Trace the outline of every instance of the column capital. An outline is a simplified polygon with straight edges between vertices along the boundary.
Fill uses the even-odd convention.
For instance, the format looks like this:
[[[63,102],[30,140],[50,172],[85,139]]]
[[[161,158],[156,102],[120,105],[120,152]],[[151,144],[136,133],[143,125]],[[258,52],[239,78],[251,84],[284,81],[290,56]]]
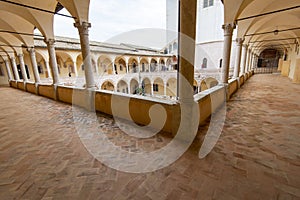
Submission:
[[[222,25],[222,29],[224,29],[224,36],[227,36],[232,35],[233,30],[236,28],[236,24],[234,23],[227,23]]]
[[[27,50],[29,53],[34,53],[35,52],[35,48],[33,47],[28,47]]]
[[[87,22],[83,22],[79,23],[81,22],[76,22],[75,24],[74,22],[74,27],[76,27],[79,31],[80,34],[88,34],[88,30],[91,26],[91,23]]]
[[[237,45],[242,45],[244,41],[244,38],[236,38],[236,41]]]
[[[20,53],[16,56],[21,57],[23,57],[23,55],[24,54]]]
[[[55,44],[55,39],[46,39],[43,41],[47,44],[51,46]]]

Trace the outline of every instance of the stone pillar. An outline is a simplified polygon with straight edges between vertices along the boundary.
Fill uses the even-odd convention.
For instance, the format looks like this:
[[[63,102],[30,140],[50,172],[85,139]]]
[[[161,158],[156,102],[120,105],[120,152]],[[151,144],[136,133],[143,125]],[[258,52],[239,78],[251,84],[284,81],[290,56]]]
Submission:
[[[225,24],[221,27],[224,29],[224,41],[223,54],[222,71],[222,82],[226,84],[228,83],[229,72],[230,62],[230,56],[232,40],[232,36],[234,28],[235,28],[235,24],[233,23],[227,23],[229,24]]]
[[[51,72],[53,80],[53,85],[58,85],[59,83],[59,76],[57,64],[55,49],[55,43],[54,39],[49,39],[45,41],[47,45],[49,56],[49,61],[51,69]]]
[[[27,49],[30,55],[32,66],[33,71],[35,80],[35,83],[40,83],[40,77],[38,72],[38,68],[36,60],[35,49],[33,48],[29,48]]]
[[[236,57],[235,63],[234,74],[234,78],[235,78],[239,77],[240,67],[241,60],[242,44],[244,40],[242,39],[244,38],[237,38],[236,41],[236,54],[237,52]]]
[[[196,24],[197,0],[182,0],[180,3],[180,21],[179,50],[179,74],[180,72],[178,88],[179,92],[178,96],[180,101],[183,102],[187,101],[188,102],[194,102],[193,97],[194,93],[193,90],[194,74],[195,46]]]
[[[74,69],[75,77],[78,77],[78,74],[76,61],[73,61],[73,65]]]
[[[242,49],[243,53],[243,58],[241,66],[241,72],[240,73],[241,75],[245,73],[245,69],[246,65],[247,57],[248,46],[247,45],[243,45],[243,51]]]
[[[126,74],[130,73],[129,72],[129,64],[127,60],[126,62]]]
[[[95,84],[92,66],[90,48],[89,41],[89,37],[88,28],[92,27],[91,26],[91,24],[87,22],[80,22],[82,23],[77,22],[73,24],[78,30],[80,38],[81,50],[83,59],[86,83],[86,88],[95,88]]]
[[[153,88],[153,84],[155,83],[151,83],[151,92],[150,93],[152,97],[154,95]]]
[[[23,55],[24,54],[18,54],[18,58],[20,63],[21,72],[22,74],[24,83],[28,81],[27,75],[26,71],[25,66]]]
[[[197,4],[197,0],[179,0],[179,27],[178,64],[178,85],[177,83],[178,90],[177,94],[179,98],[179,105],[174,109],[174,113],[172,123],[172,133],[177,134],[176,137],[182,141],[189,142],[194,139],[196,133],[198,128],[199,122],[199,116],[200,116],[198,104],[194,100],[194,92],[193,88],[194,78],[195,45],[196,32]]]
[[[112,68],[114,76],[116,74],[115,65],[114,67],[115,64],[113,60],[112,64]]]
[[[167,83],[164,83],[164,96],[167,96]]]
[[[47,70],[47,74],[49,76],[45,78],[52,78],[51,71],[49,65],[49,61],[44,60],[46,61],[44,63]]]
[[[16,62],[16,61],[15,57],[11,57],[10,60],[11,60],[11,64],[14,74],[16,82],[17,81],[19,81],[20,80],[17,67]]]
[[[6,68],[7,74],[10,82],[10,80],[13,80],[13,78],[9,64],[9,61],[8,60],[4,60]]]
[[[245,74],[248,70],[249,60],[250,54],[250,50],[248,47],[247,51],[247,55],[245,67]]]

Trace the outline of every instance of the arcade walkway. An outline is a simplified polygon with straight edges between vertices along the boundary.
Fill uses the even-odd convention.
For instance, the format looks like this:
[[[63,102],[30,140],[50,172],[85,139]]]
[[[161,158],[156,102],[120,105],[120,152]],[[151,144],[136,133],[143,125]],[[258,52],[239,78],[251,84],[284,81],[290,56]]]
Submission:
[[[146,174],[129,174],[110,169],[93,158],[85,149],[78,138],[72,119],[71,106],[10,88],[0,87],[0,199],[118,199],[171,199],[250,199],[300,199],[300,86],[293,84],[289,80],[278,75],[254,75],[233,97],[227,105],[227,117],[222,135],[212,152],[205,159],[199,160],[198,155],[199,145],[197,140],[181,158],[167,168]],[[170,138],[157,136],[141,143],[151,149],[160,146]],[[118,128],[112,126],[111,119],[100,117],[105,129],[112,130],[113,138],[117,138],[121,135]],[[207,128],[203,126],[202,131]]]

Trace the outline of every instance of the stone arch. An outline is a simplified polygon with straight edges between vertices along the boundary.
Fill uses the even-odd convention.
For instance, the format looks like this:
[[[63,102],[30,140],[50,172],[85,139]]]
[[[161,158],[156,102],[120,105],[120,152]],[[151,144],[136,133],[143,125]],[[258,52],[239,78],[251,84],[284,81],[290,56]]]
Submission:
[[[51,70],[50,70],[48,61],[43,54],[38,51],[36,51],[36,58],[38,69],[39,74],[41,79],[44,78],[50,78],[51,76]],[[48,68],[47,66],[48,64]]]
[[[100,75],[109,75],[113,74],[113,66],[112,66],[113,64],[112,60],[107,56],[100,56],[98,60],[98,71]]]
[[[158,63],[157,59],[153,58],[150,60],[150,72],[158,71],[157,70]]]
[[[131,94],[135,94],[138,93],[137,89],[139,88],[139,84],[137,80],[133,78],[132,80],[131,78],[130,85],[130,92]]]
[[[75,73],[74,64],[72,58],[72,56],[66,51],[56,51],[57,62],[59,71],[61,77],[68,77],[70,72],[74,74],[75,77]]]
[[[113,83],[111,81],[107,80],[106,81],[102,83],[101,88],[103,90],[114,91],[115,87]]]
[[[170,97],[170,98],[178,96],[177,95],[177,79],[175,78],[170,78],[167,80],[166,89],[166,95]]]
[[[77,72],[79,77],[80,77],[84,76],[84,68],[83,59],[81,54],[79,54],[76,59]]]
[[[162,78],[158,77],[154,80],[153,85],[153,94],[162,95],[164,95],[164,82]]]
[[[130,57],[128,61],[129,74],[130,73],[137,73],[138,71],[138,66],[139,68],[138,63],[139,65],[138,61],[138,58],[134,57]]]
[[[218,85],[218,80],[212,77],[207,77],[209,78],[205,78],[203,81],[202,79],[200,87],[201,91],[203,91],[209,89],[217,85]]]
[[[119,74],[126,74],[126,59],[122,56],[117,57],[115,58],[115,62],[114,62],[116,66],[116,70],[117,68],[116,72]]]
[[[121,80],[117,83],[117,92],[126,93],[128,94],[129,90],[128,89],[128,84],[125,82],[127,81]]]
[[[151,95],[152,94],[151,87],[151,82],[149,78],[144,78],[142,82],[142,88],[145,94],[147,94]]]
[[[193,86],[194,94],[197,94],[199,90],[199,86],[197,80],[194,79]]]
[[[149,72],[149,63],[148,59],[143,57],[144,58],[141,58],[140,63],[141,67],[140,65],[140,71],[143,72]]]

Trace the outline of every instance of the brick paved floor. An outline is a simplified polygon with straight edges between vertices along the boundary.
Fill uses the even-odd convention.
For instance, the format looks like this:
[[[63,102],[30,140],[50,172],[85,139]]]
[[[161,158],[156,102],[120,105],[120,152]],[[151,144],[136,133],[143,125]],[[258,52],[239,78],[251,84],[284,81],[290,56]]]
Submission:
[[[208,124],[199,129],[199,135],[187,152],[178,160],[170,166],[154,172],[142,174],[136,174],[121,172],[109,168],[92,157],[81,142],[75,128],[71,106],[10,88],[0,87],[0,199],[134,199],[252,199],[300,199],[300,86],[293,84],[286,78],[276,75],[255,75],[239,90],[227,104],[227,116],[222,134],[212,152],[206,158],[199,160],[198,153],[202,134],[207,130]],[[170,138],[163,133],[151,138],[134,140],[123,134],[109,117],[98,115],[99,126],[106,132],[111,141],[129,151],[138,151],[142,149],[149,151],[159,148],[169,142]]]

